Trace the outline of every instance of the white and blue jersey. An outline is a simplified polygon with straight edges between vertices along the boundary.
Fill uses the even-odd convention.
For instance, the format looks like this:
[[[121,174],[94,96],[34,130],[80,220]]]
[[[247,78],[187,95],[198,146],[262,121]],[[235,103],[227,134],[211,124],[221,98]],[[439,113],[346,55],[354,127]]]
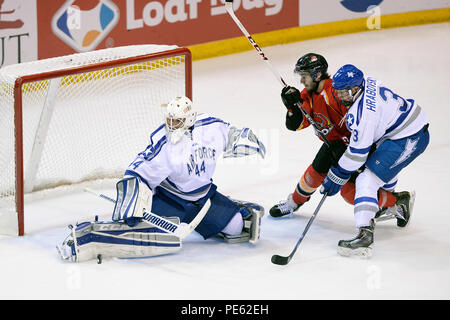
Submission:
[[[393,190],[397,182],[399,172],[408,165],[424,151],[429,142],[429,136],[426,115],[419,105],[412,99],[404,99],[385,86],[379,80],[369,77],[365,79],[364,91],[350,108],[346,116],[347,128],[351,131],[350,142],[347,149],[338,162],[341,172],[352,173],[364,165],[366,169],[357,177],[354,204],[354,216],[357,227],[368,226],[379,208],[377,192],[381,188]],[[377,147],[372,151],[373,145]]]
[[[162,125],[151,134],[149,145],[143,152],[139,153],[136,159],[131,163],[126,171],[124,176],[138,176],[152,191],[158,186],[183,200],[195,201],[205,196],[211,188],[213,175],[215,170],[217,161],[222,155],[227,143],[230,124],[219,119],[205,114],[199,114],[193,127],[187,131],[180,141],[174,145],[167,140],[165,125]]]
[[[364,91],[350,108],[346,116],[346,123],[351,134],[349,146],[339,161],[339,166],[344,170],[348,172],[353,172],[365,164],[368,158],[372,145],[376,144],[377,147],[387,140],[397,140],[411,136],[418,132],[423,128],[427,121],[427,116],[418,104],[412,99],[405,99],[401,97],[388,88],[381,82],[368,76],[365,80],[365,86]]]

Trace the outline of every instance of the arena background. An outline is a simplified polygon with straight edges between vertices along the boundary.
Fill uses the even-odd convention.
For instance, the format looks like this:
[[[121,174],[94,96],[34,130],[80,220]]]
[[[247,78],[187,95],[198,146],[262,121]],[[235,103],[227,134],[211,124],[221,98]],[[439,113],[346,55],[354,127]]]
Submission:
[[[139,44],[166,44],[190,47],[194,60],[229,54],[253,49],[226,12],[222,0],[57,0],[49,1],[27,0],[1,0],[0,11],[1,66],[16,63],[111,47]],[[260,46],[267,46],[354,32],[373,31],[395,27],[449,21],[450,17],[449,0],[366,0],[362,1],[348,0],[234,0],[234,11]]]

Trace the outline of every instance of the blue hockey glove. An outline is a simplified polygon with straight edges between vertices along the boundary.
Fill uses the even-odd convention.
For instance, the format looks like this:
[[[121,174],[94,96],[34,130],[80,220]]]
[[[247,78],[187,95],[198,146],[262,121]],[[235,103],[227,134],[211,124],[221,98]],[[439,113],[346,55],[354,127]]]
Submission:
[[[331,167],[327,175],[322,184],[322,187],[320,191],[323,194],[328,191],[328,196],[332,196],[338,193],[346,182],[350,179],[351,173],[347,172],[338,166],[336,167]]]

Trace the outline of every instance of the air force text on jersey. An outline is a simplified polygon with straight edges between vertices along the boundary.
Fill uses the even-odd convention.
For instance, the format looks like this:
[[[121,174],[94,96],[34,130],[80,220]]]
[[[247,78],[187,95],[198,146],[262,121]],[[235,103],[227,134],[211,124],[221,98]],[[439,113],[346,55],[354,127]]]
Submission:
[[[193,151],[193,155],[191,155],[191,160],[195,162],[199,162],[201,160],[210,159],[214,161],[216,161],[216,151],[214,148],[208,147],[198,147]],[[195,147],[196,143],[192,146]]]
[[[194,149],[195,145],[194,143],[192,152],[189,158],[189,163],[187,163],[187,169],[189,175],[194,172],[198,175],[205,171],[206,169],[205,165],[205,161],[209,161],[208,160],[216,162],[216,148],[200,146]]]

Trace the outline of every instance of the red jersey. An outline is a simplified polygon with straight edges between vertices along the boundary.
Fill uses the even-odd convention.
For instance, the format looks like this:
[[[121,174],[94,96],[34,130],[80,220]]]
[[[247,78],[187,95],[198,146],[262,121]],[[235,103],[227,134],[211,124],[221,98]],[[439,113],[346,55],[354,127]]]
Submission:
[[[320,129],[324,132],[326,137],[330,142],[342,139],[347,145],[350,134],[346,126],[345,117],[347,111],[346,107],[338,103],[331,93],[332,83],[332,79],[326,79],[322,90],[319,94],[315,92],[311,94],[306,91],[306,89],[302,90],[301,97],[303,100],[303,107],[315,121]],[[304,116],[302,121],[296,130],[304,129],[310,125],[309,121]],[[323,141],[323,140],[319,135],[319,139]]]

